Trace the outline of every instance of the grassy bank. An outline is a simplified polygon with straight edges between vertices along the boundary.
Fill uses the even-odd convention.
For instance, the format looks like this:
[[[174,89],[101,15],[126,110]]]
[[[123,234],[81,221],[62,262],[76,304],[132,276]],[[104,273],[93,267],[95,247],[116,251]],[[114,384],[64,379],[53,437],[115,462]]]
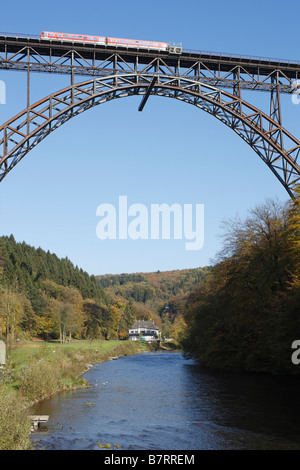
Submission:
[[[111,357],[133,355],[148,350],[148,345],[144,343],[138,343],[127,341],[75,341],[71,343],[62,344],[54,342],[43,342],[29,343],[13,349],[8,353],[8,364],[0,379],[0,450],[26,450],[31,448],[31,442],[29,437],[30,423],[27,410],[33,403],[52,396],[63,391],[90,386],[82,376],[91,363],[105,362]]]

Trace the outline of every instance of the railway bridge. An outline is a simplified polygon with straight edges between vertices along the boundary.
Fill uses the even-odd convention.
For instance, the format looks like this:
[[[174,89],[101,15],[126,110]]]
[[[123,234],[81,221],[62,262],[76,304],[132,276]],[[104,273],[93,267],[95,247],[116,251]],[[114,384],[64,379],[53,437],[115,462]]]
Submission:
[[[26,74],[27,86],[27,107],[0,126],[0,182],[15,165],[44,138],[71,118],[93,107],[114,99],[135,95],[143,95],[140,111],[151,94],[176,99],[192,105],[214,116],[233,130],[254,150],[276,176],[292,198],[294,186],[300,182],[300,141],[283,127],[280,99],[283,93],[292,94],[295,90],[295,84],[300,78],[300,62],[293,61],[184,50],[180,53],[173,53],[123,45],[116,46],[73,42],[55,39],[42,39],[38,36],[7,33],[0,33],[0,70],[22,71]],[[30,103],[30,76],[36,72],[68,75],[68,82],[65,88],[41,99],[35,103]],[[266,112],[243,99],[243,90],[266,92],[269,96],[269,108]]]

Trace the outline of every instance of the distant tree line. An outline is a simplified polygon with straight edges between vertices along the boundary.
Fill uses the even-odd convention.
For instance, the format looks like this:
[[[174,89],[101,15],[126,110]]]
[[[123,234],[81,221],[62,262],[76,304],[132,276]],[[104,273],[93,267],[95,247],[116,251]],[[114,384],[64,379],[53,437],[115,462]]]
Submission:
[[[172,296],[181,296],[195,288],[205,277],[210,267],[182,270],[176,270],[164,272],[160,272],[128,274],[104,275],[96,277],[100,285],[108,291],[127,299],[131,298],[136,302],[147,303],[152,300],[156,299],[160,299],[164,305]]]
[[[136,283],[141,282],[145,280],[145,277],[141,274],[130,274],[125,273],[121,274],[109,275],[98,276],[97,278],[100,285],[104,288],[106,288],[112,286],[124,285],[130,282]]]

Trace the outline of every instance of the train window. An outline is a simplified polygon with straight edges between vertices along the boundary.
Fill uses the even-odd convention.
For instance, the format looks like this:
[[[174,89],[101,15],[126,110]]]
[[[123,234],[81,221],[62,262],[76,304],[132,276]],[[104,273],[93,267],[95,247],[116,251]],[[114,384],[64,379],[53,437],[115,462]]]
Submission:
[[[63,35],[61,34],[59,34],[59,37],[63,37]]]
[[[69,37],[65,34],[64,37],[65,38]]]

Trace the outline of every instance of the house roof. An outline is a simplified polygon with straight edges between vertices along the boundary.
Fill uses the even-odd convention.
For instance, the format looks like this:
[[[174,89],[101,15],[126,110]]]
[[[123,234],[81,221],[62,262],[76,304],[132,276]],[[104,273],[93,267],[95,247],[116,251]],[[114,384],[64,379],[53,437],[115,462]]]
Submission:
[[[131,328],[133,329],[138,328],[148,328],[158,330],[159,328],[151,321],[136,321],[132,326]]]

